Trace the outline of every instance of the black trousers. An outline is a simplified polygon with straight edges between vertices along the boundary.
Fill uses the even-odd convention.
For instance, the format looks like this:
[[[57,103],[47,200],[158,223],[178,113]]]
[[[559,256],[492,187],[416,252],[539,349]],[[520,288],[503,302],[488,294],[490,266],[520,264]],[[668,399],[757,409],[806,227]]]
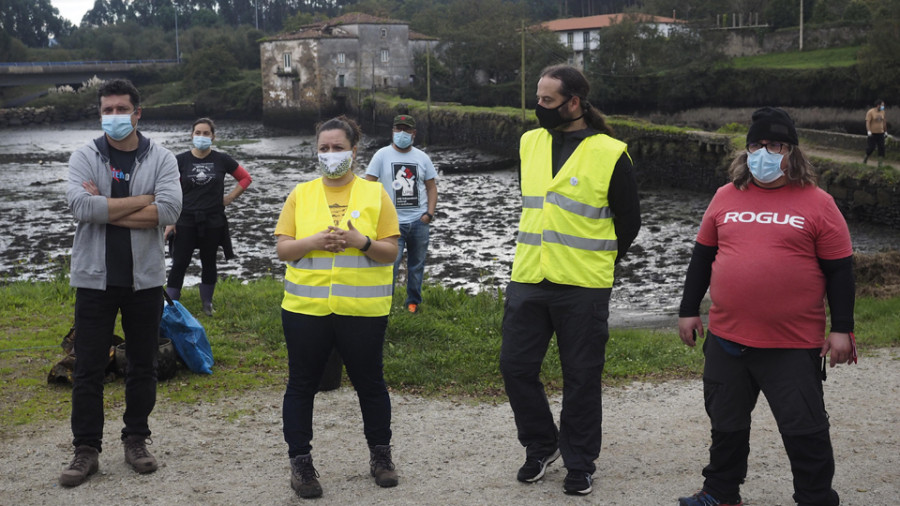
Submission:
[[[213,285],[217,280],[217,269],[216,260],[219,246],[226,231],[225,226],[212,228],[192,226],[177,225],[171,270],[167,282],[167,288],[182,289],[185,273],[191,262],[194,250],[199,249],[201,265],[201,283]]]
[[[608,306],[611,289],[596,289],[548,284],[528,284],[512,282],[507,287],[502,328],[503,339],[500,357],[500,367],[506,390],[515,418],[519,441],[525,447],[527,458],[542,458],[559,447],[565,465],[569,470],[593,473],[596,469],[594,462],[599,455],[602,439],[602,407],[601,378],[605,362],[605,349],[608,338]],[[563,376],[563,404],[558,430],[556,425],[539,375],[551,338],[555,332]]]
[[[392,435],[390,398],[383,376],[383,346],[388,316],[374,317],[348,316],[333,314],[325,316],[311,316],[282,310],[282,322],[288,354],[289,376],[283,402],[283,431],[290,458],[310,453],[313,434],[313,407],[324,369],[333,349],[337,349],[346,367],[347,374],[357,393],[363,421],[364,436],[369,446],[390,444]]]
[[[122,438],[131,435],[150,436],[148,418],[155,405],[157,382],[157,358],[159,331],[163,300],[162,286],[138,291],[125,287],[110,287],[106,290],[78,288],[76,292],[75,313],[76,338],[75,343],[76,358],[73,379],[71,424],[75,446],[88,445],[100,450],[104,427],[103,384],[117,313],[122,312],[122,326],[127,344],[126,349],[125,412],[123,418]]]
[[[704,343],[705,365],[703,377],[705,404],[712,426],[709,464],[703,469],[704,489],[721,501],[739,497],[739,488],[747,475],[751,416],[760,392],[764,393],[773,413],[791,464],[795,501],[801,506],[838,506],[839,496],[831,487],[835,466],[830,438],[828,417],[824,404],[822,381],[822,360],[817,349],[745,349],[738,357],[723,350],[717,338],[710,333]]]
[[[885,157],[885,133],[874,133],[867,137],[867,143],[866,156],[871,155],[877,148],[879,157]]]

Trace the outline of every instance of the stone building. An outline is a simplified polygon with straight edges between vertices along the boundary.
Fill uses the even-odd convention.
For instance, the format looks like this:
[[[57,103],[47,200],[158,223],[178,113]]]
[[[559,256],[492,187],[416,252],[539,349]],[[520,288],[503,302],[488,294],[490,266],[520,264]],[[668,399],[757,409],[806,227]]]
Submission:
[[[414,58],[417,53],[424,53],[429,46],[433,50],[438,40],[409,30],[408,22],[377,17],[360,13],[349,13],[336,18],[302,27],[298,32],[285,33],[263,39],[260,44],[263,102],[263,119],[265,123],[301,128],[311,127],[313,122],[343,110],[343,103],[352,92],[354,99],[363,98],[363,94],[374,90],[395,89],[409,85],[414,79]]]

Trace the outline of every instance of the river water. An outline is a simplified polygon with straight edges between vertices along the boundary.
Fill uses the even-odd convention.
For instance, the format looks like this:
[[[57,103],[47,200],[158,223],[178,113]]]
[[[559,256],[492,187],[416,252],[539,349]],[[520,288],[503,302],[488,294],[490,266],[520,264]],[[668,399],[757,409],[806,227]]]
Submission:
[[[439,172],[439,199],[426,268],[426,281],[473,292],[503,288],[508,282],[514,251],[519,202],[515,161],[507,161],[469,149],[427,148]],[[0,159],[4,183],[0,189],[0,213],[7,228],[0,238],[0,281],[49,279],[59,272],[69,252],[75,225],[64,200],[69,153],[100,134],[99,122],[85,121],[60,125],[0,130]],[[270,129],[252,122],[224,122],[217,126],[217,149],[233,156],[253,176],[253,185],[227,210],[237,258],[226,263],[220,253],[219,274],[245,280],[267,276],[282,277],[283,267],[275,255],[273,230],[284,199],[297,183],[316,178],[312,136]],[[643,227],[629,254],[618,264],[610,313],[638,322],[643,318],[671,317],[677,310],[683,278],[699,223],[711,194],[669,189],[641,189]],[[850,223],[855,249],[861,253],[900,248],[900,231],[858,223]],[[176,153],[189,149],[189,124],[145,121],[139,127],[143,133]],[[378,148],[389,143],[386,130],[384,137],[364,137],[359,155],[363,167]],[[196,258],[185,279],[185,287],[199,283],[199,262]]]

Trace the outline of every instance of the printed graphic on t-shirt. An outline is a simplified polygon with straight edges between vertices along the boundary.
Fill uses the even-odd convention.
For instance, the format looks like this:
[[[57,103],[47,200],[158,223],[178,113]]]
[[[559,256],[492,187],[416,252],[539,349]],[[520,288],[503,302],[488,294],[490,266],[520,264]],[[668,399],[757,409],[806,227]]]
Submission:
[[[110,166],[111,173],[114,183],[129,182],[130,178],[130,173],[126,173],[123,171],[111,165]]]
[[[201,186],[208,184],[215,181],[216,177],[214,169],[215,167],[214,163],[208,162],[196,163],[192,164],[191,173],[186,176],[194,185]]]
[[[394,191],[394,203],[396,208],[415,208],[419,207],[419,189],[417,184],[419,176],[419,169],[416,163],[408,163],[396,162],[392,164],[392,170],[394,177],[392,184],[392,188]]]
[[[334,203],[329,206],[332,216],[334,223],[336,227],[340,226],[341,221],[346,212],[348,206],[337,203]]]

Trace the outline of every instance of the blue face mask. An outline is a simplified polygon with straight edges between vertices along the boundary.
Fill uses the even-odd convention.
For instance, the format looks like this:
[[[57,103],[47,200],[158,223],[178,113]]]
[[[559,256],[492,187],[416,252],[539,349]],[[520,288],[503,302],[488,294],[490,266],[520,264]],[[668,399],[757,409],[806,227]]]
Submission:
[[[110,138],[116,141],[120,141],[126,138],[134,129],[134,127],[131,122],[131,118],[132,114],[114,114],[110,115],[102,115],[102,129]]]
[[[201,136],[193,136],[193,144],[195,148],[201,151],[204,151],[210,148],[213,140],[209,137]]]
[[[413,136],[410,132],[400,131],[398,132],[394,132],[392,140],[395,145],[400,149],[405,149],[412,145],[413,140]]]
[[[784,175],[780,166],[783,158],[783,154],[771,154],[764,147],[753,153],[748,153],[747,164],[752,175],[755,179],[762,183],[771,183]]]
[[[885,107],[886,106],[882,105],[880,107],[879,105],[879,110],[882,111],[884,111]]]

